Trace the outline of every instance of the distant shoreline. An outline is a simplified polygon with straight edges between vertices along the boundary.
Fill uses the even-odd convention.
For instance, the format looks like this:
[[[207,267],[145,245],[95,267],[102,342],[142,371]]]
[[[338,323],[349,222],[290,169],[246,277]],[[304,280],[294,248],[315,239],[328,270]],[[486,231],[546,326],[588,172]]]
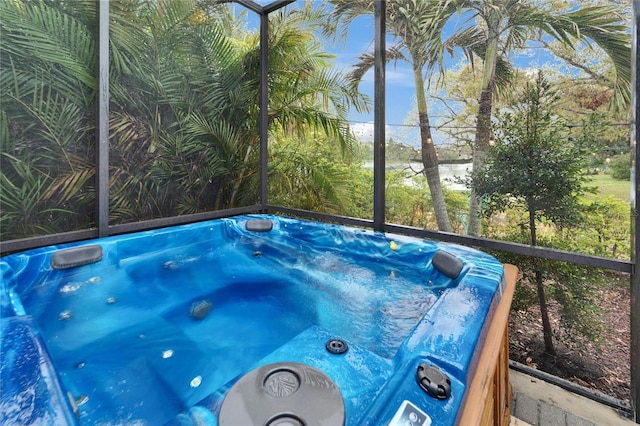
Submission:
[[[459,178],[467,178],[472,167],[472,162],[468,160],[463,163],[454,160],[448,161],[439,163],[439,169],[441,180],[448,189],[458,191],[468,190],[468,188],[461,184],[454,182]],[[390,162],[385,164],[386,170],[395,171],[400,171],[407,170],[417,174],[423,168],[421,161],[411,161],[405,162]],[[363,168],[368,169],[373,169],[373,161],[370,161],[363,163]],[[411,185],[409,177],[407,184]]]

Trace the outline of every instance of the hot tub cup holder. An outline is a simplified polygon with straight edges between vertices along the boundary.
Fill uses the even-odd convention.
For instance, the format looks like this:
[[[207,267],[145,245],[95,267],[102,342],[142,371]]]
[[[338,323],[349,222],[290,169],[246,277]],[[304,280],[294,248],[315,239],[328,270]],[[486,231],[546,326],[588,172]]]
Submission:
[[[255,369],[244,375],[227,393],[222,403],[218,420],[220,426],[238,425],[281,426],[343,426],[345,416],[345,408],[341,393],[333,381],[321,371],[306,364],[289,362],[281,362],[266,365]]]

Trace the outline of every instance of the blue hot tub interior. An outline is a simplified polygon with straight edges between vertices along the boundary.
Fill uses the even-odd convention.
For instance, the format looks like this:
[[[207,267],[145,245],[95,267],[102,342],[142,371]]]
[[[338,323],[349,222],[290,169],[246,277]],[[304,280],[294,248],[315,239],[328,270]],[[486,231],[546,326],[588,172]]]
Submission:
[[[231,387],[252,369],[273,363],[290,362],[312,366],[330,378],[342,394],[346,425],[389,424],[406,401],[433,425],[454,425],[489,320],[503,289],[503,267],[496,259],[474,249],[388,234],[275,216],[249,215],[42,249],[2,257],[1,319],[2,341],[1,389],[2,423],[72,424],[78,421],[83,424],[217,424],[220,408]],[[452,394],[443,398],[430,397],[416,382],[416,368],[433,365],[449,377]],[[328,352],[326,343],[335,338],[346,344],[346,353]],[[447,253],[434,268],[434,254]],[[268,225],[266,229],[247,229],[247,224]]]

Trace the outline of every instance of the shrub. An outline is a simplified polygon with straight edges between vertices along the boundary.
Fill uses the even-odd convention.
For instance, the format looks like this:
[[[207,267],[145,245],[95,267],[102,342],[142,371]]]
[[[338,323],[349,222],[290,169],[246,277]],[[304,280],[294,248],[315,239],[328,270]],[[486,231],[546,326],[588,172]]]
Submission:
[[[629,154],[624,154],[622,155],[617,155],[611,158],[609,165],[610,174],[613,179],[620,180],[630,180],[631,172],[631,158]]]

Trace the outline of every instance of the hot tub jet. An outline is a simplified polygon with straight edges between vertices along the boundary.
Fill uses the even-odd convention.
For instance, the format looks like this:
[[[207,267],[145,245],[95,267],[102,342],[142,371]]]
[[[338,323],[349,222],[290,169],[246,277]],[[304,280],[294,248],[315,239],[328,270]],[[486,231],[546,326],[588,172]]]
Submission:
[[[208,315],[211,310],[213,305],[210,301],[206,300],[200,300],[192,303],[190,310],[190,315],[193,319],[198,320],[202,320]]]

